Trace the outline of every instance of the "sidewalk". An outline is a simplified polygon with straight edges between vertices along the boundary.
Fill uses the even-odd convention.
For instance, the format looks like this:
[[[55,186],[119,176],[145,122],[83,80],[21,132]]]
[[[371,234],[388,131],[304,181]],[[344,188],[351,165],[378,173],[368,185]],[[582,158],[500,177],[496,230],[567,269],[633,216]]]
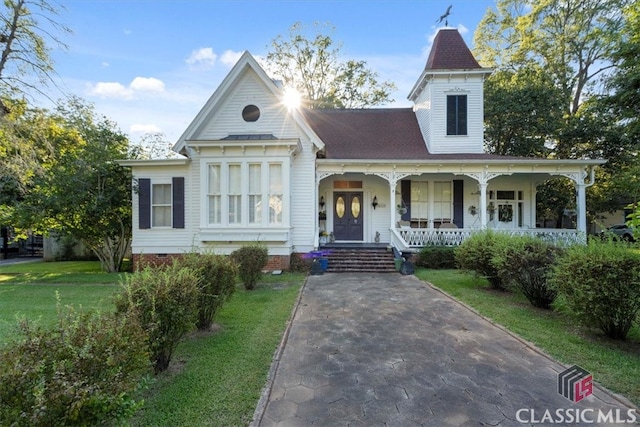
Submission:
[[[640,412],[624,399],[595,386],[593,395],[575,404],[558,393],[558,374],[568,368],[552,360],[525,342],[491,323],[456,301],[414,277],[389,274],[350,273],[309,276],[273,375],[271,388],[265,392],[256,412],[253,426],[452,426],[475,425],[508,426],[539,425],[546,413],[556,422],[561,414],[565,420],[557,425],[567,425],[571,416],[585,422],[596,419],[599,413],[618,415],[627,419],[629,409],[640,421]],[[611,425],[609,417],[589,425]]]

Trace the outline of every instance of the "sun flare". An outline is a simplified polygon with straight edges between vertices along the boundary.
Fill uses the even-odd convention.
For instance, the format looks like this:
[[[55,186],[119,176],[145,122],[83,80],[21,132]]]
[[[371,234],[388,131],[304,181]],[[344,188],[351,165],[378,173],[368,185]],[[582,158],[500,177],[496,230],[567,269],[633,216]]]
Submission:
[[[288,87],[284,91],[282,103],[290,110],[295,109],[299,107],[301,103],[301,95],[296,89]]]

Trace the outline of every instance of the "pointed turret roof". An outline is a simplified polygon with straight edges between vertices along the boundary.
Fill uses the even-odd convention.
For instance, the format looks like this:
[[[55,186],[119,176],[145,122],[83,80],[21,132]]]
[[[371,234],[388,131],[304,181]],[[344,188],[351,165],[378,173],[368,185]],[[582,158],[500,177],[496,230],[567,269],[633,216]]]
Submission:
[[[476,60],[464,41],[459,32],[455,29],[443,28],[437,34],[434,40],[427,62],[425,69],[431,70],[446,69],[477,69],[482,68]]]
[[[457,29],[447,28],[440,29],[435,38],[425,67],[421,75],[409,94],[408,99],[415,101],[422,91],[427,83],[427,79],[431,76],[445,73],[450,74],[454,73],[471,74],[490,74],[493,70],[490,68],[483,68],[476,60]]]

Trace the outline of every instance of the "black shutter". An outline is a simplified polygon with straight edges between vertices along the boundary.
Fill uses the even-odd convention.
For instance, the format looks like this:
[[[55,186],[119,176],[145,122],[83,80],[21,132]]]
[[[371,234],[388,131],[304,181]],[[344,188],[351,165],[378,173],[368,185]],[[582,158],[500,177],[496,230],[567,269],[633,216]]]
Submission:
[[[460,228],[464,228],[464,196],[463,198],[464,190],[464,180],[453,180],[453,222]]]
[[[401,198],[407,208],[407,212],[401,216],[401,220],[409,221],[411,217],[411,180],[401,180]]]
[[[451,96],[447,96],[447,116],[446,120],[447,130],[447,135],[456,135],[456,96],[449,95]]]
[[[139,208],[139,229],[149,229],[151,225],[151,183],[150,179],[140,178],[142,179],[138,179],[138,186]]]
[[[458,98],[458,118],[457,135],[467,135],[467,95],[459,95]]]
[[[172,180],[173,211],[173,228],[185,228],[185,214],[184,197],[185,181],[184,177],[173,177]]]

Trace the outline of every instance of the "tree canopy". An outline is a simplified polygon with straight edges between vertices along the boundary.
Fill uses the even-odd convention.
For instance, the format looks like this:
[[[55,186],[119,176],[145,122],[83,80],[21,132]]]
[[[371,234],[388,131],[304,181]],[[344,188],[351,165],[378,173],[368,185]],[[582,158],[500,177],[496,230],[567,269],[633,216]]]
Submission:
[[[52,47],[66,49],[66,45],[60,36],[68,34],[72,31],[58,21],[60,8],[51,1],[43,0],[5,0],[0,5],[0,117],[8,112],[9,107],[6,103],[6,99],[31,95],[35,92],[41,95],[48,95],[41,89],[52,82],[53,65],[50,55]]]
[[[613,88],[609,82],[619,80],[621,85],[628,85],[632,80],[620,74],[621,51],[634,52],[628,41],[634,39],[629,8],[637,8],[631,0],[498,0],[495,9],[489,9],[476,30],[474,53],[483,65],[496,67],[497,71],[488,79],[487,86],[485,118],[487,130],[485,137],[488,150],[495,153],[556,158],[604,158],[609,162],[598,171],[598,181],[588,192],[589,207],[595,210],[617,210],[625,198],[624,190],[615,185],[622,171],[636,161],[638,138],[630,138],[627,125],[635,113],[629,110],[625,112],[603,102]],[[571,187],[552,181],[538,187],[540,217],[547,213],[561,214],[558,204],[563,201],[569,208],[575,201]],[[628,59],[638,58],[632,53]],[[625,96],[632,96],[633,88]]]
[[[377,73],[367,68],[366,61],[352,59],[343,61],[340,54],[341,45],[334,42],[330,35],[324,34],[323,30],[333,32],[333,27],[316,23],[312,26],[316,31],[314,35],[304,34],[308,28],[297,22],[290,28],[288,39],[279,34],[273,41],[266,58],[267,62],[266,67],[269,72],[283,81],[283,85],[297,90],[301,95],[307,107],[312,108],[360,108],[379,105],[394,101],[390,97],[391,92],[395,89],[395,85],[390,81],[379,82]]]
[[[106,271],[118,271],[129,244],[131,236],[131,172],[114,162],[128,157],[128,141],[125,135],[109,120],[96,114],[91,106],[76,98],[71,98],[54,113],[42,111],[17,117],[15,121],[3,128],[5,138],[18,140],[24,139],[37,141],[44,134],[45,148],[29,154],[34,156],[34,163],[24,163],[20,170],[29,178],[23,180],[14,176],[19,186],[24,186],[14,200],[6,200],[4,205],[5,221],[20,230],[30,230],[43,234],[58,233],[71,236],[79,240],[97,256]],[[20,160],[20,156],[15,155],[6,161]]]

